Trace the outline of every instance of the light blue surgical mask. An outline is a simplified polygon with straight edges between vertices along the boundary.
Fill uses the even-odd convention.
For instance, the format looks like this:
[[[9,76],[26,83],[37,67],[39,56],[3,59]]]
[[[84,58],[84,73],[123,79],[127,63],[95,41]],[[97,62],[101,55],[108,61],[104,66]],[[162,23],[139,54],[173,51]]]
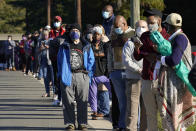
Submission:
[[[58,28],[59,27],[60,27],[61,22],[55,22],[54,25],[54,27]]]
[[[110,16],[109,17],[110,12],[103,11],[102,14],[102,15],[104,19],[108,19]]]
[[[115,33],[119,35],[123,34],[123,30],[119,27],[120,28],[115,28]]]
[[[149,24],[148,27],[150,32],[153,32],[158,30],[159,29],[159,25],[156,23],[152,24]]]

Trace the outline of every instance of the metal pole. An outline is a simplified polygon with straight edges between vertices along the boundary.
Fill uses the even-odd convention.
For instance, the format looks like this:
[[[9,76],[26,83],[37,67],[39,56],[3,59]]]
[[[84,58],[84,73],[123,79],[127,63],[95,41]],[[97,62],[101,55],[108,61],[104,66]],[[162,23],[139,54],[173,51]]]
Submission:
[[[48,0],[47,5],[47,21],[48,25],[51,25],[51,0]]]
[[[135,24],[139,19],[140,21],[140,0],[130,0],[130,5],[131,9],[130,7],[131,11],[130,22],[131,27],[135,28]]]

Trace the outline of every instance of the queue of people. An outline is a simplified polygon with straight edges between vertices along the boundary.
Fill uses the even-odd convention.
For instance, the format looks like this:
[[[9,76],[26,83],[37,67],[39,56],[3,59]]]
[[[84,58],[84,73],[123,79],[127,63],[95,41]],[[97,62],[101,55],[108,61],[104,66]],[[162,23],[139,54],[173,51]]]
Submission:
[[[33,36],[29,33],[23,35],[19,46],[19,57],[21,70],[28,76],[31,71],[35,78],[44,78],[45,92],[41,97],[51,97],[51,89],[53,92],[53,106],[62,106],[63,110],[65,130],[88,130],[87,113],[87,107],[89,102],[92,112],[92,119],[96,120],[100,117],[111,117],[113,130],[120,131],[158,131],[157,114],[159,111],[162,121],[162,126],[165,131],[184,131],[195,122],[195,105],[194,98],[180,78],[176,74],[175,67],[182,60],[190,71],[192,67],[192,61],[190,41],[187,36],[183,33],[182,26],[182,17],[176,13],[171,13],[162,23],[162,12],[156,9],[152,9],[144,11],[144,15],[148,20],[140,20],[135,23],[135,28],[128,26],[126,19],[120,15],[115,16],[111,5],[107,5],[102,9],[103,23],[94,25],[88,24],[84,33],[78,24],[69,24],[62,26],[62,18],[55,15],[53,28],[46,26],[40,33],[36,31]],[[158,31],[163,37],[171,43],[172,49],[171,55],[167,56],[161,56],[160,50],[157,46],[151,39],[151,33]],[[15,70],[13,57],[15,44],[9,35],[7,43],[7,70]],[[75,105],[77,105],[77,118],[75,115]],[[157,61],[161,62],[157,68]],[[153,73],[159,68],[159,72]]]

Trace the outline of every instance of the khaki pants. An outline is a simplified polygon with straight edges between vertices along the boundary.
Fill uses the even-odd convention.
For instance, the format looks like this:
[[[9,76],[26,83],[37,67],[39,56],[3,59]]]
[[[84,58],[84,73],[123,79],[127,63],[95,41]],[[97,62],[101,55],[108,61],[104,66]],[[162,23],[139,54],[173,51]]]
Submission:
[[[141,85],[141,80],[133,79],[127,79],[126,82],[126,89],[127,103],[126,120],[126,125],[127,131],[137,131],[138,114],[138,109],[140,97]]]
[[[148,131],[158,131],[157,122],[157,114],[158,110],[157,103],[157,84],[156,84],[157,82],[149,80],[142,80],[142,95],[146,111],[147,119],[147,123]]]

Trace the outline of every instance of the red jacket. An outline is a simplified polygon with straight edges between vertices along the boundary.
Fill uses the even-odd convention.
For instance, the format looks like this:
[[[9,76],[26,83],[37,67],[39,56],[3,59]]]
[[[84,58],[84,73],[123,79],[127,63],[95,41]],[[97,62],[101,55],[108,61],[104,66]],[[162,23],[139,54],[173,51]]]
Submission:
[[[137,60],[141,60],[143,57],[143,63],[142,78],[145,80],[153,80],[153,73],[156,62],[156,57],[158,54],[155,50],[154,52],[153,45],[154,44],[150,39],[150,33],[149,31],[144,33],[143,33],[140,39],[141,39],[141,40],[143,44],[143,46],[139,49],[141,50],[136,51],[135,49],[134,54],[134,58]],[[168,40],[169,36],[169,35],[164,28],[163,28],[161,32],[160,32],[164,38]]]
[[[20,54],[25,54],[24,47],[24,40],[20,40],[22,41],[19,43],[20,50]]]
[[[66,31],[61,27],[59,31],[55,30],[57,29],[52,29],[49,34],[49,37],[54,39],[55,38],[64,34]]]

